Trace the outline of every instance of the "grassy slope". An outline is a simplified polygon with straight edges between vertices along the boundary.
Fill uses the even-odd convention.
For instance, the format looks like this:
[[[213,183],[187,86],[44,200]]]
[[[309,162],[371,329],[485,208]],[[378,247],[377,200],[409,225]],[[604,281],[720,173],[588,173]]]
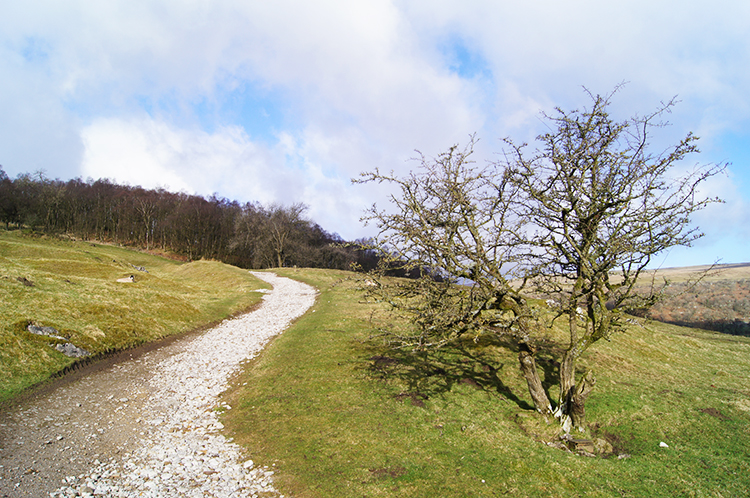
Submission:
[[[240,269],[216,262],[199,261],[188,264],[112,246],[25,236],[17,232],[0,231],[0,400],[6,399],[71,364],[72,360],[48,346],[58,341],[31,334],[25,329],[29,322],[54,327],[74,344],[95,353],[121,349],[205,325],[252,306],[260,300],[260,295],[251,290],[268,286]],[[135,274],[136,283],[117,283],[116,279]],[[27,287],[17,278],[25,278],[35,285]],[[145,267],[147,272],[138,272],[133,266]]]
[[[280,273],[313,284],[322,292],[314,309],[273,342],[261,356],[251,362],[226,399],[232,407],[223,417],[238,442],[246,444],[254,460],[278,468],[277,482],[283,491],[298,497],[489,496],[746,496],[750,487],[750,339],[654,323],[633,327],[610,343],[596,344],[582,362],[594,369],[599,380],[587,406],[593,434],[613,442],[617,454],[628,453],[631,458],[586,458],[551,448],[538,441],[555,429],[533,414],[514,352],[482,344],[418,359],[381,349],[368,341],[370,307],[360,304],[346,273],[316,270],[285,270]],[[658,447],[663,440],[670,448]]]

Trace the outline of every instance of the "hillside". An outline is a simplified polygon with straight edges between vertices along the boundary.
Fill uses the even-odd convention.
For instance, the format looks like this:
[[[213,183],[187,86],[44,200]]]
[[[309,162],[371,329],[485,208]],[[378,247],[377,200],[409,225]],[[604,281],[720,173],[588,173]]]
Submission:
[[[664,497],[681,496],[746,496],[750,485],[750,396],[747,374],[750,369],[750,339],[639,319],[610,342],[599,342],[584,355],[580,367],[593,369],[598,381],[587,406],[590,437],[606,440],[612,449],[594,458],[553,447],[557,425],[536,415],[518,367],[517,353],[506,345],[470,342],[424,355],[389,348],[372,335],[372,306],[363,304],[350,273],[318,270],[282,270],[281,274],[310,283],[322,291],[315,308],[274,341],[247,369],[224,399],[230,407],[223,419],[237,441],[246,444],[254,461],[274,467],[280,491],[296,497],[405,496],[413,497],[520,496]],[[548,361],[544,369],[553,398],[556,365]],[[547,346],[554,349],[557,340],[553,330]]]
[[[648,314],[650,318],[669,323],[739,335],[750,336],[750,263],[718,265],[699,282],[695,282],[701,273],[710,270],[708,266],[663,269],[655,273],[657,285],[665,279],[671,283],[666,292],[668,298],[654,307]],[[644,280],[650,280],[651,274]]]
[[[69,343],[90,353],[90,358],[201,327],[253,306],[260,301],[260,294],[251,291],[268,286],[239,268],[212,261],[181,262],[113,246],[28,235],[0,230],[0,400],[5,399],[79,361],[60,352],[53,346]],[[54,328],[53,336],[32,334],[28,325]],[[134,282],[127,281],[132,274]]]
[[[21,174],[11,181],[0,165],[0,221],[7,230],[12,227],[55,235],[63,234],[83,240],[97,240],[142,249],[168,252],[191,260],[210,259],[245,268],[263,268],[281,266],[315,267],[348,269],[353,261],[365,267],[371,267],[378,262],[373,253],[346,246],[338,235],[329,233],[316,223],[305,217],[306,205],[299,203],[288,206],[274,204],[266,206],[253,202],[241,203],[213,195],[209,197],[170,192],[164,189],[147,189],[114,183],[107,179],[83,181],[79,178],[66,181],[47,178],[43,173]]]
[[[402,496],[418,497],[447,496],[744,496],[750,487],[750,393],[747,374],[750,369],[750,338],[638,319],[609,342],[598,343],[585,354],[579,367],[593,369],[598,381],[587,405],[589,438],[605,441],[608,447],[595,458],[557,448],[557,424],[534,413],[512,344],[469,341],[426,354],[390,349],[373,335],[373,305],[363,303],[353,273],[332,270],[282,269],[277,273],[312,284],[321,292],[314,307],[247,365],[221,403],[222,419],[235,441],[244,445],[254,463],[274,468],[276,486],[285,494],[299,497]],[[251,291],[265,286],[245,271],[212,261],[183,263],[115,247],[0,231],[0,391],[5,399],[76,362],[49,346],[65,341],[97,354],[193,329],[258,303],[259,294]],[[541,351],[545,387],[555,399],[556,364]],[[63,340],[31,334],[26,327],[31,323],[56,328]],[[744,278],[744,265],[708,279],[707,284]],[[546,331],[545,349],[557,348],[559,331]],[[685,270],[669,270],[672,281],[685,282]],[[134,274],[134,282],[117,282]]]

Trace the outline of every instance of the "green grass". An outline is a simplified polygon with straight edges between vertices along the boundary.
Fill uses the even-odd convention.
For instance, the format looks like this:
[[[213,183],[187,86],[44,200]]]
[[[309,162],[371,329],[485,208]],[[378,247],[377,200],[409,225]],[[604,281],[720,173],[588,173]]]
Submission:
[[[298,497],[366,497],[617,496],[672,496],[725,497],[748,496],[750,484],[750,339],[650,322],[617,335],[611,343],[598,343],[585,355],[581,366],[594,368],[598,381],[586,408],[592,436],[608,439],[616,451],[610,458],[590,458],[567,453],[543,444],[557,429],[532,412],[530,400],[517,366],[516,353],[497,344],[480,343],[419,357],[391,351],[370,340],[370,305],[362,304],[346,272],[315,270],[284,270],[279,273],[313,284],[321,292],[315,307],[281,335],[239,376],[225,398],[232,407],[221,416],[237,441],[247,446],[252,460],[277,469],[276,483],[283,493]],[[555,366],[547,363],[550,378]],[[670,448],[658,447],[663,440]],[[631,455],[619,460],[617,454]]]
[[[61,341],[31,334],[25,329],[29,323],[54,327],[71,342],[95,354],[126,348],[206,325],[248,308],[260,301],[260,295],[252,290],[268,286],[241,269],[211,261],[181,262],[113,246],[26,235],[19,232],[0,231],[0,401],[5,400],[72,364],[74,360],[54,350],[50,345]],[[120,283],[115,280],[135,274],[135,283]],[[147,272],[137,271],[134,266],[146,268]],[[25,279],[34,285],[26,285],[18,279]]]
[[[611,458],[584,458],[545,445],[557,428],[533,413],[525,384],[518,371],[516,353],[503,344],[473,343],[420,356],[393,351],[370,339],[372,306],[362,303],[348,272],[286,269],[278,273],[311,283],[321,291],[316,306],[249,363],[225,398],[233,408],[218,410],[237,441],[246,445],[254,461],[277,468],[276,483],[284,493],[298,497],[493,496],[676,496],[721,497],[748,496],[750,477],[750,339],[648,322],[591,347],[579,366],[593,368],[599,380],[586,408],[592,436],[606,438],[616,449]],[[123,348],[211,323],[259,302],[258,288],[267,287],[245,271],[215,262],[181,263],[116,247],[27,236],[0,230],[0,399],[7,399],[73,362],[48,346],[55,341],[26,332],[28,322],[55,327],[72,342],[95,353]],[[542,353],[550,394],[555,398],[554,364]],[[115,279],[135,274],[134,284],[117,283]],[[145,266],[149,273],[134,271],[133,266]],[[554,347],[554,330],[548,333]]]

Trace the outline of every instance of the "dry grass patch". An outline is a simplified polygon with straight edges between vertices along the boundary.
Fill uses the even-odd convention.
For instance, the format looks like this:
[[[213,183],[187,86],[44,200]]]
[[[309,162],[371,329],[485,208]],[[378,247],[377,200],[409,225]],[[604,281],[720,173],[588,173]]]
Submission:
[[[31,323],[55,328],[65,340],[85,349],[94,355],[130,347],[212,323],[258,303],[261,296],[252,290],[268,287],[244,270],[213,261],[179,262],[114,246],[23,235],[19,232],[0,231],[0,400],[5,399],[65,368],[74,362],[49,346],[60,341],[32,334],[25,329]],[[117,279],[134,274],[134,283],[120,283]]]

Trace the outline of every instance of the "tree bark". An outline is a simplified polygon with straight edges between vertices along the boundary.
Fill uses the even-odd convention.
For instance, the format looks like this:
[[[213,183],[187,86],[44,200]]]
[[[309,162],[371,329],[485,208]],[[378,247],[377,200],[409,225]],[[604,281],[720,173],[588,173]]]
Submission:
[[[521,371],[526,379],[529,391],[537,411],[543,414],[552,414],[551,404],[539,377],[534,355],[536,351],[529,345],[525,342],[519,342],[519,359]]]
[[[565,432],[575,429],[582,432],[585,428],[585,403],[596,382],[592,372],[588,371],[577,385],[575,378],[575,369],[576,359],[580,354],[576,346],[565,352],[559,369],[560,391],[560,402],[554,413],[559,420]]]
[[[564,352],[559,370],[560,393],[559,398],[558,411],[563,414],[567,414],[569,411],[568,407],[575,390],[575,364],[576,356],[575,351],[571,348]]]
[[[572,425],[572,427],[580,431],[584,431],[585,417],[585,403],[596,382],[592,372],[589,370],[575,389],[574,393],[571,397],[569,405],[569,413]]]

